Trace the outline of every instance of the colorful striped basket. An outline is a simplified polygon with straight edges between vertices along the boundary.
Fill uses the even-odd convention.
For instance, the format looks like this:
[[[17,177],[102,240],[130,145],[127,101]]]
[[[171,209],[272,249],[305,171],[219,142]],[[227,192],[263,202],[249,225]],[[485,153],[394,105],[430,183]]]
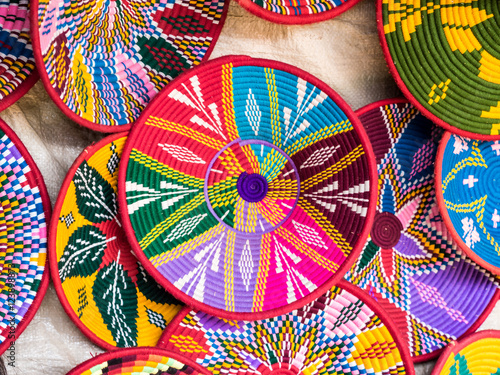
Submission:
[[[318,299],[299,309],[290,313],[264,320],[250,321],[239,321],[223,320],[201,312],[192,311],[187,307],[182,310],[165,332],[158,345],[183,355],[206,368],[215,375],[231,373],[238,374],[277,374],[286,375],[309,374],[415,374],[406,344],[401,338],[387,314],[363,292],[342,280],[338,286],[334,287]]]
[[[87,337],[100,346],[109,350],[119,347],[154,346],[166,326],[181,308],[181,304],[161,288],[145,271],[131,251],[124,234],[117,212],[116,192],[118,167],[127,133],[117,133],[84,150],[71,167],[60,191],[51,224],[49,254],[52,277],[59,298],[68,315]]]
[[[35,84],[38,79],[38,75],[35,65],[35,61],[31,42],[29,18],[30,7],[29,0],[13,0],[4,2],[0,4],[0,111],[2,111],[14,103],[19,99]]]
[[[333,18],[349,9],[361,0],[307,0],[303,1],[295,0],[237,0],[240,5],[247,10],[257,16],[269,21],[282,24],[305,24],[323,21]]]
[[[1,264],[0,285],[0,352],[10,354],[12,342],[16,340],[32,319],[41,303],[49,283],[48,268],[46,253],[47,249],[47,225],[50,215],[50,202],[42,176],[28,152],[17,136],[4,122],[0,119],[0,260]]]
[[[169,82],[183,71],[198,64],[209,57],[222,28],[230,0],[180,0],[133,2],[128,0],[100,2],[95,0],[89,2],[81,0],[34,0],[32,16],[33,40],[35,56],[45,88],[58,107],[73,121],[97,131],[112,132],[128,130],[151,99]]]
[[[195,307],[221,317],[250,320],[285,313],[302,306],[323,294],[348,270],[364,244],[373,218],[376,193],[376,172],[373,154],[365,133],[354,114],[338,95],[324,83],[297,68],[277,62],[238,56],[228,56],[210,62],[188,72],[171,84],[149,107],[133,129],[125,147],[119,175],[119,197],[125,228],[134,251],[147,270],[174,296]]]
[[[469,257],[483,267],[500,276],[500,157],[500,141],[480,141],[446,133],[442,140],[436,161],[436,187],[439,206],[446,225],[455,240]]]
[[[117,350],[107,353],[102,354],[90,359],[71,370],[67,375],[148,375],[160,375],[164,374],[175,375],[210,375],[209,372],[199,365],[181,355],[176,354],[163,349],[147,347],[148,348],[132,348]]]
[[[433,370],[432,375],[471,375],[496,374],[500,373],[500,331],[494,330],[487,330],[478,332],[459,341],[450,343],[440,358]]]
[[[437,356],[450,341],[476,329],[484,320],[494,306],[499,295],[498,280],[464,256],[448,231],[439,213],[434,186],[434,163],[438,147],[443,131],[420,114],[418,110],[404,99],[391,99],[371,104],[356,111],[373,145],[377,162],[379,194],[377,200],[377,208],[369,239],[355,264],[345,278],[368,292],[390,315],[408,344],[414,361],[425,361]]]
[[[436,124],[460,135],[478,139],[500,139],[500,40],[498,36],[500,32],[500,8],[497,0],[469,0],[465,1],[443,0],[418,1],[408,0],[377,0],[377,16],[380,40],[391,72],[403,93],[422,113]]]

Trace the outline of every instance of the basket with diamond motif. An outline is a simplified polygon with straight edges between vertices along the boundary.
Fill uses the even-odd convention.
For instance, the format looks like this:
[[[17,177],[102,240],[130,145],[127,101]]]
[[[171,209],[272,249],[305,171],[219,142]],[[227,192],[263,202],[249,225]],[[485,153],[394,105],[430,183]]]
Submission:
[[[494,306],[499,295],[498,282],[491,273],[479,267],[465,256],[447,229],[439,212],[434,185],[434,163],[443,131],[420,113],[414,106],[404,99],[390,99],[368,105],[356,112],[366,130],[374,148],[379,178],[379,191],[376,214],[369,238],[361,254],[345,278],[365,290],[387,311],[408,343],[414,361],[419,362],[435,357],[452,340],[474,331],[484,320]]]
[[[500,236],[500,191],[498,187],[500,182],[500,141],[483,141],[463,137],[446,132],[441,142],[436,162],[436,186],[438,202],[445,224],[455,240],[467,255],[478,264],[496,274],[500,276],[500,244],[498,240]]]
[[[60,301],[70,318],[93,342],[109,350],[119,347],[144,346],[154,346],[166,326],[181,308],[181,303],[177,301],[155,282],[145,271],[131,251],[125,237],[119,217],[116,199],[118,165],[126,139],[126,132],[110,136],[84,150],[74,163],[67,175],[57,200],[51,225],[49,254],[53,282]]]
[[[500,41],[498,37],[500,30],[500,10],[497,0],[471,0],[467,1],[439,0],[416,2],[409,0],[377,0],[377,17],[381,43],[392,74],[403,93],[422,113],[436,124],[456,134],[477,139],[500,139]]]
[[[34,52],[42,81],[50,96],[66,115],[79,124],[103,132],[127,131],[146,105],[166,84],[182,72],[208,58],[221,31],[228,8],[229,0],[185,0],[134,2],[128,0],[107,2],[72,0],[34,0],[32,18]]]
[[[147,270],[172,294],[187,303],[224,317],[251,318],[270,316],[297,308],[318,297],[339,280],[354,260],[367,236],[374,210],[373,202],[376,192],[374,159],[366,135],[354,114],[336,93],[317,79],[294,67],[276,62],[237,56],[230,56],[214,60],[186,73],[170,85],[151,105],[134,128],[126,144],[119,175],[119,197],[125,229],[134,250]]]

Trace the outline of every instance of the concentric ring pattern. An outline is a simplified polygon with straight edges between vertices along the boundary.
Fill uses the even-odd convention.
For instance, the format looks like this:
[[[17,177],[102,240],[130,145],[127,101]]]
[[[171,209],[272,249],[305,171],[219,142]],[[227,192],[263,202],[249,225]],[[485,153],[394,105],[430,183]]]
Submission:
[[[433,357],[452,340],[461,336],[485,319],[496,299],[497,283],[492,275],[472,262],[463,255],[447,229],[439,212],[434,185],[434,163],[442,130],[423,117],[416,108],[405,100],[395,99],[371,104],[357,112],[373,145],[377,161],[379,193],[377,201],[377,211],[369,239],[355,264],[345,278],[368,292],[390,315],[409,345],[412,356],[419,361]]]
[[[46,271],[47,235],[47,222],[50,209],[50,202],[41,175],[24,147],[14,133],[4,122],[0,120],[0,261],[1,265],[0,282],[0,353],[4,352],[19,336],[32,318],[42,300],[48,285],[48,276]]]
[[[413,374],[413,367],[405,344],[394,335],[395,331],[387,317],[382,312],[376,311],[366,302],[367,296],[362,296],[359,290],[343,282],[340,287],[334,287],[317,300],[295,311],[265,320],[249,321],[239,321],[223,320],[204,313],[184,309],[160,339],[159,346],[168,346],[172,351],[177,352],[195,361],[216,375],[224,373],[253,374],[265,374],[280,373],[285,375],[306,374],[340,374],[344,373],[361,374]]]
[[[500,44],[498,38],[500,31],[500,6],[497,0],[469,0],[465,1],[443,0],[420,1],[404,0],[378,0],[380,20],[379,29],[382,42],[391,70],[403,92],[423,113],[437,124],[459,134],[475,138],[474,134],[500,137]]]
[[[209,56],[221,30],[227,9],[228,1],[220,0],[186,0],[120,1],[107,0],[79,1],[39,0],[38,5],[38,29],[34,38],[38,64],[43,68],[42,78],[46,87],[63,111],[79,123],[103,131],[115,131],[105,126],[129,125],[136,120],[142,110],[157,93],[171,80],[183,71],[199,63]]]
[[[55,208],[50,237],[50,258],[53,281],[62,304],[73,321],[90,339],[107,349],[136,346],[154,346],[165,328],[181,308],[181,304],[156,283],[145,271],[131,251],[117,214],[116,192],[118,167],[126,137],[124,133],[106,138],[99,143],[84,150],[69,172],[63,185]]]
[[[482,266],[500,276],[500,191],[498,187],[500,183],[500,142],[474,140],[447,133],[442,144],[442,151],[436,163],[439,171],[438,179],[440,206],[449,229],[456,237],[457,241],[468,255]]]
[[[272,315],[274,309],[294,309],[290,304],[302,305],[323,287],[323,292],[344,273],[364,242],[374,207],[370,207],[370,196],[375,194],[373,157],[365,135],[346,105],[327,86],[305,73],[287,65],[242,57],[227,57],[202,66],[169,87],[133,131],[126,146],[120,197],[128,214],[125,218],[127,233],[141,261],[157,280],[178,298],[227,316],[237,313]]]
[[[99,355],[81,364],[69,372],[67,375],[99,375],[103,374],[112,375],[135,375],[140,374],[142,375],[155,374],[188,375],[209,374],[202,367],[178,355],[162,349],[154,348],[130,348],[126,349],[117,350]]]

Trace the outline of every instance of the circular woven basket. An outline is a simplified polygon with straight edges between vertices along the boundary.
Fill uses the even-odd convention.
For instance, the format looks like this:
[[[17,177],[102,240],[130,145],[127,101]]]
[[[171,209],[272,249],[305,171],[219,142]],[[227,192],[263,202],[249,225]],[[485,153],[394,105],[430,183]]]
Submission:
[[[450,343],[440,358],[433,370],[432,375],[468,375],[491,374],[496,374],[500,372],[500,331],[494,330],[484,330],[471,335],[457,342]]]
[[[403,93],[422,113],[436,124],[463,136],[480,139],[500,139],[500,44],[498,36],[500,29],[500,8],[497,0],[444,1],[438,0],[415,2],[411,0],[377,0],[377,16],[380,40],[391,72]]]
[[[29,17],[30,7],[29,0],[22,0],[18,1],[5,2],[0,5],[0,112],[15,103],[19,99],[35,84],[38,79],[38,73],[35,67],[35,60],[31,43]]]
[[[27,150],[17,136],[4,122],[0,119],[0,280],[0,353],[4,353],[21,334],[34,316],[44,297],[49,282],[47,258],[47,223],[50,217],[50,202],[43,179],[36,165]]]
[[[114,1],[107,2],[71,0],[50,0],[44,1],[34,0],[32,17],[33,39],[34,50],[42,81],[50,96],[62,111],[73,121],[97,131],[112,132],[128,130],[144,108],[163,87],[180,73],[208,58],[221,31],[228,8],[229,0],[177,0],[142,2]]]
[[[376,173],[372,151],[362,127],[350,109],[328,86],[301,70],[278,62],[234,56],[229,56],[209,62],[179,77],[154,101],[134,128],[127,142],[119,175],[119,202],[123,209],[125,229],[135,252],[148,271],[172,294],[192,306],[222,317],[240,319],[265,318],[300,307],[321,295],[343,276],[358,254],[367,237],[374,211]]]
[[[425,361],[437,356],[448,342],[476,329],[484,320],[494,306],[498,295],[498,280],[464,256],[448,231],[439,213],[434,186],[434,163],[438,147],[443,131],[426,118],[412,105],[404,99],[391,99],[368,105],[356,112],[367,132],[373,146],[377,163],[379,192],[374,223],[363,251],[345,278],[368,292],[390,315],[408,344],[414,361]]]
[[[201,366],[188,359],[181,355],[163,349],[147,347],[148,348],[132,348],[116,350],[108,353],[104,353],[88,360],[71,370],[67,375],[100,375],[104,374],[111,375],[149,375],[165,374],[176,375],[210,375],[210,373]]]
[[[182,310],[165,332],[157,345],[179,353],[203,366],[216,375],[223,373],[251,374],[281,374],[285,375],[308,374],[339,374],[346,373],[359,374],[381,373],[413,374],[414,370],[406,344],[401,338],[386,313],[363,292],[342,280],[338,286],[334,287],[318,299],[299,309],[283,315],[264,320],[250,321],[232,321],[222,320],[202,312],[192,311],[187,307]]]
[[[52,277],[59,298],[66,312],[77,326],[95,343],[108,350],[118,347],[145,346],[154,346],[166,326],[181,308],[181,303],[176,300],[148,276],[131,251],[118,218],[116,196],[118,167],[127,133],[120,133],[104,139],[98,143],[85,149],[69,170],[59,194],[51,224],[49,254]]]
[[[436,185],[438,202],[445,224],[455,240],[471,259],[497,275],[500,275],[500,191],[498,187],[500,183],[500,141],[480,141],[446,133],[441,142],[436,161]]]
[[[237,0],[240,5],[247,10],[257,16],[272,22],[283,24],[305,24],[318,22],[333,18],[349,9],[361,0],[323,0],[319,1],[311,0],[302,1],[290,0]]]

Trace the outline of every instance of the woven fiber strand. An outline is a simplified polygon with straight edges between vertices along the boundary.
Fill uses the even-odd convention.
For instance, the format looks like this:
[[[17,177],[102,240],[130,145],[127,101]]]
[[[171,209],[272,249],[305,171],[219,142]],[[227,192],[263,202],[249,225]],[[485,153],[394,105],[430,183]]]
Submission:
[[[182,375],[211,375],[204,368],[183,356],[168,351],[163,349],[148,347],[150,348],[132,348],[117,350],[97,356],[79,365],[66,375],[99,375],[103,374],[112,375],[138,375],[159,374]]]
[[[20,98],[35,84],[38,79],[38,74],[35,68],[35,61],[30,37],[29,10],[29,0],[12,0],[0,4],[0,112],[14,103]]]
[[[262,374],[281,373],[285,375],[302,374],[404,374],[413,374],[414,370],[407,348],[386,314],[366,294],[342,280],[338,286],[334,287],[318,299],[299,309],[290,313],[264,320],[250,321],[234,321],[222,320],[202,312],[191,311],[187,308],[182,310],[165,332],[158,345],[179,353],[195,361],[216,375],[223,373],[254,374]]]
[[[154,346],[166,326],[181,308],[181,303],[177,301],[148,276],[131,251],[117,215],[116,191],[118,167],[127,134],[119,133],[85,149],[72,166],[61,188],[55,208],[50,234],[50,257],[52,277],[61,303],[72,320],[92,341],[109,350],[119,347],[142,346]]]
[[[98,131],[109,132],[128,130],[146,105],[165,85],[182,71],[198,64],[209,56],[221,31],[230,0],[157,0],[145,2],[115,1],[35,0],[32,20],[35,57],[40,68],[42,80],[50,96],[66,115],[78,123]]]
[[[474,138],[500,138],[500,43],[498,36],[500,29],[500,8],[497,0],[469,0],[465,1],[443,0],[420,1],[406,0],[378,0],[379,33],[383,49],[391,71],[403,93],[422,113],[438,125],[458,134]]]
[[[365,290],[388,312],[408,344],[414,361],[425,361],[438,355],[448,342],[476,329],[485,319],[495,304],[498,294],[498,282],[493,275],[479,267],[463,254],[447,229],[439,212],[434,185],[434,163],[442,130],[420,114],[418,110],[404,99],[391,99],[371,104],[356,111],[373,145],[377,162],[379,191],[374,223],[368,240],[359,258],[346,276],[347,280]]]
[[[125,229],[135,252],[148,271],[176,297],[196,307],[222,317],[251,320],[288,312],[318,297],[345,273],[364,244],[373,215],[376,190],[373,154],[363,129],[350,109],[328,86],[301,70],[281,63],[238,56],[229,56],[215,60],[187,73],[171,84],[151,106],[134,128],[126,146],[119,176],[119,201],[123,209]]]
[[[498,240],[500,236],[500,191],[498,187],[500,183],[500,141],[484,141],[474,140],[446,133],[441,143],[436,162],[436,188],[438,192],[439,207],[449,230],[465,253],[480,265],[500,276],[500,246]]]
[[[489,374],[494,375],[500,373],[500,331],[492,330],[485,330],[477,333],[457,342],[452,342],[443,353],[433,370],[432,375],[470,375]]]
[[[35,314],[45,294],[49,281],[46,255],[47,247],[47,222],[50,216],[50,202],[43,179],[33,160],[24,146],[13,131],[0,119],[0,259],[1,263],[0,284],[0,353],[5,352],[24,330]]]
[[[284,24],[304,24],[323,21],[334,17],[346,11],[359,2],[359,0],[308,0],[304,1],[290,0],[237,0],[240,5],[255,15],[272,22]]]

